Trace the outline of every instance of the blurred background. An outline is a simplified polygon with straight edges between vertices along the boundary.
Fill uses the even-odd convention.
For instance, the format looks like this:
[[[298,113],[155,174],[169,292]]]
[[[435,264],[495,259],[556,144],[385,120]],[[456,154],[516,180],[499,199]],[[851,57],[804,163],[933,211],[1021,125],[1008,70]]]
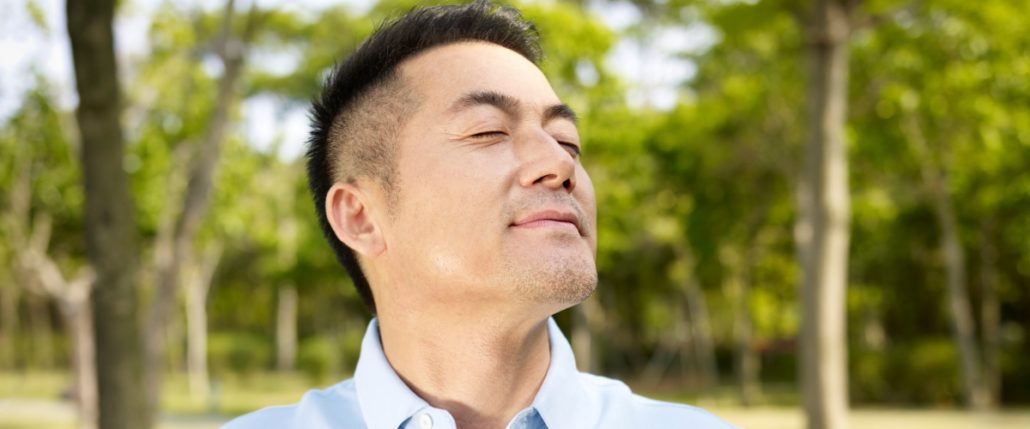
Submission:
[[[540,0],[514,3],[539,27],[546,56],[542,66],[560,96],[582,116],[583,160],[595,183],[599,208],[598,291],[582,305],[555,316],[576,349],[580,369],[623,379],[641,394],[702,405],[743,428],[805,428],[801,374],[804,269],[799,210],[814,111],[812,46],[823,46],[809,2],[797,0]],[[328,386],[351,375],[369,314],[321,235],[306,184],[303,161],[307,108],[324,72],[387,18],[409,9],[415,1],[123,0],[113,21],[125,152],[106,167],[124,170],[131,198],[134,307],[141,341],[124,341],[145,374],[158,428],[207,428],[259,407],[296,402],[306,388]],[[850,428],[1030,427],[1030,106],[1030,2],[1023,0],[847,0],[843,91],[847,119],[839,131],[845,148],[848,243],[841,304],[821,312],[847,323],[835,347],[845,358],[843,390]],[[0,4],[0,390],[0,428],[93,428],[96,414],[95,344],[89,296],[96,277],[87,254],[81,140],[75,113],[79,100],[63,1],[15,0]]]

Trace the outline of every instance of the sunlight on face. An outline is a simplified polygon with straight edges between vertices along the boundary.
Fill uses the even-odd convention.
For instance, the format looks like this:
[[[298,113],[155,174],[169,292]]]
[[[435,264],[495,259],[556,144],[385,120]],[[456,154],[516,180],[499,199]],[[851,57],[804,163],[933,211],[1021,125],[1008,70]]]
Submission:
[[[487,43],[459,43],[432,49],[404,63],[399,71],[421,100],[421,109],[404,125],[398,147],[398,186],[395,211],[384,229],[392,283],[417,286],[424,299],[450,303],[523,302],[557,311],[584,300],[597,284],[595,206],[593,186],[579,159],[581,144],[572,111],[560,102],[538,67],[511,50]]]

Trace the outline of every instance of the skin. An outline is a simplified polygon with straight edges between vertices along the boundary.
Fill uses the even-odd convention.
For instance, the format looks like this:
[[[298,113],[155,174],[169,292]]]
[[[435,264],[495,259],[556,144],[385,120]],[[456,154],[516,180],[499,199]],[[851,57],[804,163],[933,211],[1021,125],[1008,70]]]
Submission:
[[[377,305],[381,339],[387,359],[404,381],[431,405],[448,410],[461,428],[503,428],[517,412],[530,405],[546,374],[550,358],[546,321],[550,316],[587,298],[596,285],[596,203],[592,184],[578,157],[580,144],[577,128],[539,68],[518,54],[500,46],[478,42],[464,42],[434,48],[402,63],[397,72],[420,100],[419,109],[404,125],[398,141],[396,186],[391,196],[371,178],[333,185],[327,197],[327,212],[337,237],[355,250],[370,282]]]

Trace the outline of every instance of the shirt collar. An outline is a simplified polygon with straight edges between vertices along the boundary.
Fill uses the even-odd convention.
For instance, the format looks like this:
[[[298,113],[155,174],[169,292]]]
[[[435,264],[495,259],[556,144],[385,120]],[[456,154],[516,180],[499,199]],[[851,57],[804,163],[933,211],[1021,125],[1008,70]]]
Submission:
[[[399,428],[403,422],[420,410],[430,406],[427,402],[418,396],[402,381],[386,359],[379,336],[378,321],[374,317],[369,324],[363,340],[354,378],[359,406],[368,428]]]
[[[369,324],[363,340],[354,378],[356,391],[361,412],[369,428],[396,428],[421,410],[431,407],[426,401],[415,394],[399,377],[386,359],[379,336],[378,321],[374,317]],[[549,318],[547,322],[551,356],[548,371],[531,407],[535,409],[549,428],[593,427],[598,413],[598,405],[591,400],[581,382],[571,346],[553,319]]]
[[[548,319],[548,330],[551,356],[547,374],[532,404],[549,428],[595,427],[599,409],[595,401],[591,400],[588,392],[581,383],[572,348],[553,318]]]

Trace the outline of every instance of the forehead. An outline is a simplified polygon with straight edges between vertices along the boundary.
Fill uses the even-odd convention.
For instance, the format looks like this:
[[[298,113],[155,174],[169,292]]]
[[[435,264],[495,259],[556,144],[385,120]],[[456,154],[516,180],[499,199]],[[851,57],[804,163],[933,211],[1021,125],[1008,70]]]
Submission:
[[[401,64],[398,70],[408,84],[436,109],[444,110],[449,106],[438,104],[453,101],[470,92],[479,91],[493,91],[511,96],[526,104],[545,106],[560,102],[546,78],[537,66],[516,52],[500,46],[483,42],[459,42],[430,49]]]

